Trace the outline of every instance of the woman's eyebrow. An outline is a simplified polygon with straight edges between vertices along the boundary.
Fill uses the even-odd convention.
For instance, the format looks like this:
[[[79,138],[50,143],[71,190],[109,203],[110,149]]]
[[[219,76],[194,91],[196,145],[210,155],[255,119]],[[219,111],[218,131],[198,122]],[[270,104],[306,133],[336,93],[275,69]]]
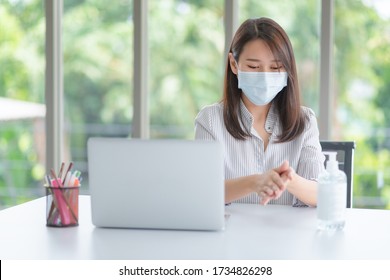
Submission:
[[[246,61],[260,62],[261,62],[263,61],[258,59],[252,58],[247,58]]]
[[[247,60],[245,61],[258,62],[263,62],[262,60],[254,58],[248,58],[244,60]],[[275,59],[270,61],[272,63],[281,63],[281,60]]]

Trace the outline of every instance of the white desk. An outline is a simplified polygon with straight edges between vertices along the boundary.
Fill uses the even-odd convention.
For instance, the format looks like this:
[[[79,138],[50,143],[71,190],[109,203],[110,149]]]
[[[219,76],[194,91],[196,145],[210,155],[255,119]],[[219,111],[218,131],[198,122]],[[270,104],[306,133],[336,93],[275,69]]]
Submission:
[[[224,232],[209,232],[153,230],[109,229],[97,228],[92,225],[91,221],[89,196],[80,196],[79,227],[59,228],[46,227],[45,214],[45,197],[0,211],[0,259],[170,259],[312,259],[390,259],[390,211],[382,210],[348,209],[346,229],[331,236],[316,231],[316,210],[312,208],[294,208],[287,206],[265,206],[242,204],[233,204],[226,207],[226,212],[230,214]]]

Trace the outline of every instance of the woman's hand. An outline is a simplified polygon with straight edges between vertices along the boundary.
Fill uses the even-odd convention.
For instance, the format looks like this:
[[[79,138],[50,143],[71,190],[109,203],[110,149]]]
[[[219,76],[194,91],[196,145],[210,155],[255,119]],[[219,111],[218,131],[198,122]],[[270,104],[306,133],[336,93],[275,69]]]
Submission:
[[[288,161],[284,161],[280,166],[274,169],[268,171],[260,176],[260,178],[256,186],[256,191],[261,198],[261,204],[265,205],[272,199],[278,199],[282,194],[286,190],[287,186],[292,179],[294,171],[289,165]]]
[[[287,187],[291,187],[290,181],[292,181],[294,172],[287,161],[285,161],[278,167],[261,174],[254,174],[246,176],[225,180],[225,203],[229,203],[246,196],[254,192],[262,199],[261,204],[265,205],[272,199],[276,199],[280,197]]]

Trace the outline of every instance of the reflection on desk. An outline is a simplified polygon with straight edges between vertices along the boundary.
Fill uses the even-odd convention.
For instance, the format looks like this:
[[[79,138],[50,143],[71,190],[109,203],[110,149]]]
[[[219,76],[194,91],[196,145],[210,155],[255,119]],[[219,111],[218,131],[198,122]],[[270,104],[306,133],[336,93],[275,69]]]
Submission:
[[[80,196],[79,227],[57,228],[46,227],[45,214],[45,197],[0,211],[0,259],[186,259],[267,259],[271,260],[280,259],[390,259],[390,211],[366,209],[347,209],[347,222],[344,230],[331,235],[316,231],[316,208],[299,208],[271,205],[265,206],[246,204],[231,204],[225,208],[229,217],[226,221],[226,228],[222,232],[159,230],[117,229],[96,228],[91,224],[90,196]]]

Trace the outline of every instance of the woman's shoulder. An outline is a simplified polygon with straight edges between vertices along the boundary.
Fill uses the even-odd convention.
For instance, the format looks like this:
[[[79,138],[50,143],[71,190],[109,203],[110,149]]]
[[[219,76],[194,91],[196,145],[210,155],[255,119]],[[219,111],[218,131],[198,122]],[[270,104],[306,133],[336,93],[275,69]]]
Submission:
[[[316,118],[316,115],[314,111],[310,108],[305,106],[301,106],[301,110],[304,116],[310,119],[310,118],[314,118],[312,117]]]
[[[313,109],[310,108],[305,106],[301,106],[301,111],[306,123],[310,125],[313,123],[317,123],[317,118],[315,113]]]
[[[305,130],[315,127],[317,127],[317,118],[315,113],[313,109],[310,108],[305,106],[301,106],[301,111],[303,116],[305,120]]]

